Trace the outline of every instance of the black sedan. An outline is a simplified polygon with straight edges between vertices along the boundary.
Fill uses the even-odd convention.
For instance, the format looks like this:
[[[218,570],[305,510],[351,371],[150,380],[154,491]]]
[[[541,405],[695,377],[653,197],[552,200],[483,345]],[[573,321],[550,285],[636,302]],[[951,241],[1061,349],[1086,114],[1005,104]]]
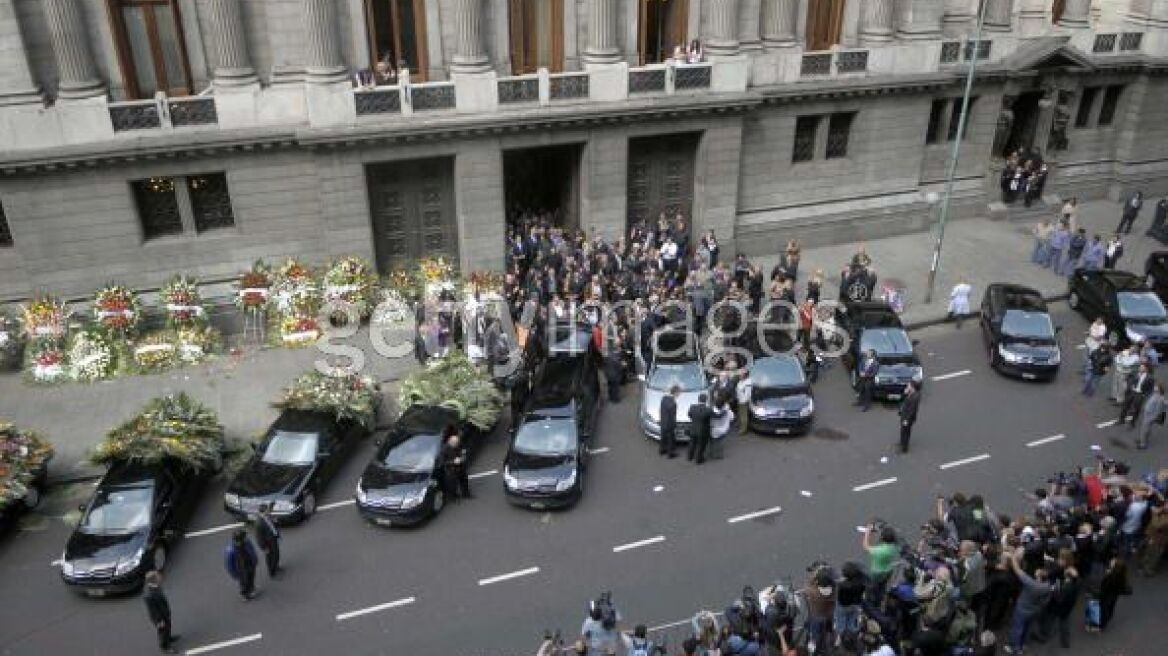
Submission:
[[[361,423],[351,420],[337,420],[332,414],[300,410],[285,410],[269,429],[261,443],[255,446],[255,454],[231,483],[224,496],[225,510],[240,517],[252,516],[265,504],[272,504],[272,518],[279,523],[290,523],[308,518],[316,511],[318,495],[353,449],[369,432]]]
[[[898,316],[888,304],[883,302],[855,302],[845,304],[842,311],[837,311],[837,322],[845,329],[850,340],[849,351],[845,360],[850,370],[850,381],[854,389],[859,387],[859,366],[865,354],[870,351],[875,351],[878,366],[874,382],[873,397],[893,401],[900,399],[907,384],[911,381],[919,386],[923,384],[924,376],[923,368],[915,351],[916,342],[910,339]]]
[[[1154,291],[1147,286],[1143,277],[1128,272],[1111,270],[1095,271],[1077,269],[1071,277],[1068,304],[1089,320],[1102,317],[1108,329],[1108,338],[1113,346],[1121,347],[1134,342],[1149,342],[1162,354],[1168,353],[1168,313]]]
[[[457,412],[449,408],[417,405],[407,409],[380,442],[377,451],[358,481],[355,492],[357,509],[362,516],[376,524],[386,526],[403,526],[416,525],[438,514],[445,505],[446,495],[443,484],[442,437],[449,426],[457,428],[469,460],[477,452],[482,440],[481,433],[471,425],[461,422]]]
[[[1157,294],[1162,302],[1168,301],[1168,251],[1156,251],[1149,255],[1145,262],[1145,270],[1146,282]]]
[[[162,570],[165,566],[169,550],[181,534],[181,530],[208,476],[166,463],[155,465],[116,465],[103,477],[89,502],[81,507],[82,515],[74,531],[68,540],[61,558],[61,576],[65,583],[92,596],[101,596],[135,590],[142,585],[145,573],[151,569]]]
[[[750,369],[750,378],[752,389],[748,412],[750,429],[762,435],[791,435],[805,433],[813,423],[814,403],[811,387],[797,358],[791,355],[779,355],[755,359]]]
[[[581,498],[584,488],[584,470],[588,455],[588,441],[582,438],[578,428],[574,405],[557,408],[546,408],[527,413],[516,432],[505,459],[504,470],[504,489],[509,502],[537,510],[567,507],[574,504]]]
[[[1045,302],[1038,291],[1014,284],[993,283],[987,287],[979,312],[979,321],[987,349],[990,367],[1002,373],[1030,380],[1052,378],[1057,374],[1061,361],[1061,353],[1056,336],[1058,328],[1053,325]]]

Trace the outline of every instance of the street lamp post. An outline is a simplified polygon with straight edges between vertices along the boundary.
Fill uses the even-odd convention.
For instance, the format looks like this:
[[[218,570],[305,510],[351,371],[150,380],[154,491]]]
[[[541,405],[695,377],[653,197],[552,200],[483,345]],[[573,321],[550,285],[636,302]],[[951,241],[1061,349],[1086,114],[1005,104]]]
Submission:
[[[945,192],[942,200],[938,224],[938,229],[931,262],[924,302],[927,304],[932,302],[936,276],[939,267],[945,230],[955,179],[961,145],[966,129],[971,98],[976,71],[981,40],[986,12],[990,2],[982,0],[978,15],[974,40],[971,50],[971,58],[965,86],[956,139],[954,141],[947,172]]]

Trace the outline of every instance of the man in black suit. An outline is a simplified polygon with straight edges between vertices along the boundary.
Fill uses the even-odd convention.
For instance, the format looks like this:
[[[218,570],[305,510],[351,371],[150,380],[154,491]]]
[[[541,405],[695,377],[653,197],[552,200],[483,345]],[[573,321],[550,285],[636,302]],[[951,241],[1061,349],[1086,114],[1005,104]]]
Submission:
[[[900,404],[898,412],[900,423],[900,453],[907,453],[908,451],[912,428],[917,419],[920,401],[920,395],[916,383],[911,382],[906,385],[903,399]]]
[[[1118,421],[1120,425],[1124,424],[1130,415],[1131,421],[1131,428],[1135,427],[1136,419],[1147,397],[1151,392],[1155,384],[1155,380],[1146,361],[1139,365],[1138,372],[1131,380],[1128,386]]]
[[[271,515],[272,503],[266,503],[260,508],[255,521],[256,543],[264,554],[269,575],[274,578],[280,569],[280,532],[276,527]]]
[[[704,393],[699,396],[698,402],[690,406],[689,413],[690,424],[689,429],[690,444],[688,451],[688,459],[700,465],[705,462],[705,454],[710,440],[712,411],[708,404],[708,397]]]
[[[1125,202],[1120,222],[1115,231],[1118,235],[1118,233],[1130,234],[1133,225],[1138,216],[1143,204],[1143,198],[1142,191],[1137,191]]]
[[[661,434],[661,438],[659,450],[659,455],[666,455],[670,458],[676,458],[676,423],[677,409],[676,398],[680,393],[680,387],[675,385],[670,388],[669,392],[662,397],[659,409],[659,423]]]
[[[143,597],[150,620],[157,632],[160,650],[164,653],[177,653],[172,644],[180,639],[180,635],[172,635],[172,624],[169,603],[161,587],[162,581],[162,576],[160,572],[153,570],[145,574],[145,587]]]

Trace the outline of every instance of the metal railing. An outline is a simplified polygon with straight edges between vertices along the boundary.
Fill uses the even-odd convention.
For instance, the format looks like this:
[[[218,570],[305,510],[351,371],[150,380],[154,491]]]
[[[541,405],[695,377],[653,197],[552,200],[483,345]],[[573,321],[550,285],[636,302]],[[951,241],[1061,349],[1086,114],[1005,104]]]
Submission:
[[[665,65],[657,65],[640,68],[630,68],[628,75],[628,91],[630,95],[641,93],[666,93],[666,87],[667,69]]]
[[[540,96],[540,82],[539,75],[526,75],[514,77],[498,79],[497,84],[498,104],[505,104],[529,102],[539,102]]]
[[[992,51],[992,40],[985,39],[979,40],[964,39],[943,42],[939,60],[941,65],[948,65],[971,61],[976,53],[977,59],[981,61],[990,59]]]
[[[836,58],[836,68],[839,73],[861,73],[867,71],[869,54],[868,50],[850,50],[838,52]]]
[[[162,114],[158,102],[154,99],[147,100],[129,101],[110,103],[108,109],[111,122],[115,132],[162,128]]]
[[[1101,34],[1096,34],[1093,45],[1092,52],[1097,54],[1114,52],[1116,46],[1118,35],[1113,33],[1103,33]]]
[[[217,124],[218,120],[214,98],[210,96],[194,96],[196,97],[168,98],[167,104],[171,125],[175,127]]]
[[[814,78],[867,73],[869,61],[869,50],[839,50],[837,51],[823,51],[804,53],[801,60],[800,73],[800,78]]]
[[[1119,42],[1119,50],[1125,52],[1140,51],[1142,46],[1143,33],[1136,32],[1130,33],[1123,33]]]
[[[587,72],[582,73],[561,73],[550,76],[550,85],[549,96],[551,100],[560,100],[584,98],[589,98],[589,76]]]
[[[454,82],[434,82],[409,86],[410,103],[414,112],[454,109],[456,105],[456,92]]]
[[[377,87],[370,89],[359,89],[354,92],[356,115],[360,116],[382,114],[397,114],[401,112],[401,88],[396,86],[390,87]]]
[[[680,64],[674,66],[674,89],[678,90],[699,89],[707,89],[711,86],[712,76],[712,66],[708,63],[697,63],[695,64]]]
[[[812,52],[806,53],[802,56],[800,71],[800,77],[809,77],[830,76],[832,69],[833,52]]]

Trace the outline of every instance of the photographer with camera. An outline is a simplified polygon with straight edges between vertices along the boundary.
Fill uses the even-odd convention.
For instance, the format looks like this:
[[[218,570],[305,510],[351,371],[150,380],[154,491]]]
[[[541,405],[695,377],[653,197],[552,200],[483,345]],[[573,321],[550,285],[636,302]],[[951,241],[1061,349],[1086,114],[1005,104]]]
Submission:
[[[589,604],[588,615],[581,627],[581,638],[586,646],[585,656],[609,656],[617,653],[617,649],[622,641],[619,629],[620,616],[612,601],[610,592],[605,592]]]
[[[874,520],[864,532],[862,540],[862,547],[869,557],[869,567],[868,571],[870,583],[869,598],[874,604],[878,604],[883,597],[890,573],[900,556],[900,551],[895,530],[879,521]],[[875,544],[871,543],[874,534],[878,535],[880,541]]]

